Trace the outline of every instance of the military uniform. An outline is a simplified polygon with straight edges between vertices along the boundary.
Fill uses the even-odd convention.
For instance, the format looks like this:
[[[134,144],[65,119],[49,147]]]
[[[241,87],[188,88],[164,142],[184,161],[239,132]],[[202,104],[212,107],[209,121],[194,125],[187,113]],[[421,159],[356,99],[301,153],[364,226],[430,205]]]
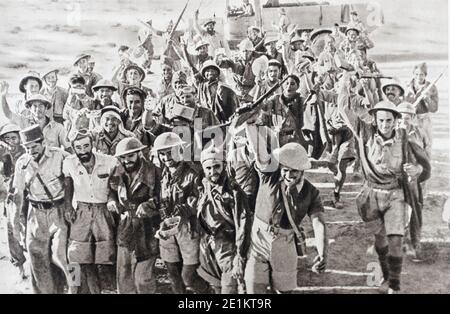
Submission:
[[[135,137],[135,135],[129,131],[125,130],[120,130],[120,128],[117,134],[114,139],[110,139],[104,130],[102,130],[96,133],[94,133],[94,146],[98,152],[108,155],[114,155],[115,153],[116,147],[119,142],[123,139],[129,137]]]
[[[50,117],[57,122],[63,124],[63,115],[64,107],[67,101],[68,95],[67,90],[59,86],[55,86],[52,90],[48,86],[41,89],[40,93],[50,100],[51,104],[52,104]]]
[[[74,198],[76,202],[76,216],[70,227],[68,250],[68,259],[70,263],[76,263],[84,265],[94,264],[99,265],[103,264],[107,265],[111,265],[115,263],[116,257],[114,235],[114,219],[111,213],[107,209],[106,204],[108,200],[109,188],[108,181],[113,168],[118,163],[114,157],[96,153],[93,153],[95,164],[90,174],[76,155],[72,155],[66,158],[63,163],[63,172],[66,178],[71,178],[73,182],[74,194]],[[89,278],[88,286],[91,293],[97,294],[101,292],[101,285],[97,278]]]
[[[19,193],[15,199],[19,199],[16,206],[21,206],[21,198],[25,190],[28,190],[28,198],[30,203],[27,224],[26,246],[30,257],[30,261],[33,292],[38,293],[63,293],[64,279],[60,274],[61,269],[68,278],[68,267],[66,249],[68,228],[64,219],[64,192],[62,167],[63,159],[69,155],[58,148],[45,147],[42,157],[39,162],[34,161],[30,155],[26,154],[20,157],[16,164],[13,188]]]
[[[298,94],[290,100],[286,99],[282,94],[271,96],[261,108],[261,113],[257,123],[263,125],[274,128],[278,132],[279,142],[281,146],[289,142],[297,142],[305,146],[306,144],[302,131],[303,126],[304,106],[304,99]]]
[[[159,226],[160,217],[158,211],[151,211],[149,217],[143,218],[138,218],[135,213],[140,205],[144,206],[153,207],[150,203],[159,204],[160,186],[160,176],[159,171],[154,165],[141,158],[141,165],[135,177],[131,178],[126,172],[122,165],[118,165],[113,171],[110,182],[110,187],[113,192],[111,196],[118,204],[121,212],[121,216],[117,232],[117,281],[119,293],[137,293],[142,294],[155,293],[156,289],[156,276],[154,272],[154,268],[158,251],[158,243],[155,234]]]
[[[227,294],[232,293],[237,293],[237,281],[232,276],[232,272],[235,258],[246,259],[249,237],[250,220],[249,213],[249,209],[246,197],[242,191],[237,186],[233,187],[228,177],[223,173],[219,184],[214,186],[205,179],[203,181],[203,190],[197,205],[197,215],[199,222],[201,236],[200,245],[200,267],[198,271],[200,275],[211,284],[217,293]]]

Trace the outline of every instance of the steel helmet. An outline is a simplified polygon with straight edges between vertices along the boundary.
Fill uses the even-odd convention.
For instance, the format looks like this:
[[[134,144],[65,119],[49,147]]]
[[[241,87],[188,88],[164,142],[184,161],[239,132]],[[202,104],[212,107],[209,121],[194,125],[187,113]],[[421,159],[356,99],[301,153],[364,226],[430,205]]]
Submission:
[[[275,157],[281,165],[297,170],[301,171],[306,170],[311,168],[311,163],[307,153],[303,146],[298,143],[288,143],[280,148],[275,149],[273,153]]]
[[[405,89],[402,86],[399,80],[397,79],[390,79],[383,84],[382,89],[383,93],[386,94],[386,87],[391,86],[397,86],[401,91],[400,97],[401,95],[402,97],[405,93]]]
[[[118,157],[126,155],[132,153],[140,151],[146,148],[146,146],[141,143],[137,138],[132,137],[128,137],[123,139],[117,144],[115,157]]]
[[[415,111],[414,105],[408,102],[401,102],[396,108],[399,113],[416,114],[416,109]]]
[[[176,133],[172,132],[165,132],[167,133],[163,133],[160,135],[155,139],[152,151],[157,152],[157,151],[165,149],[183,145],[185,142],[181,140],[181,139]]]
[[[395,118],[397,118],[401,117],[401,113],[399,113],[396,106],[391,102],[387,100],[383,100],[385,101],[381,101],[374,106],[375,107],[369,110],[369,114],[373,115],[378,111],[387,111],[392,112]]]

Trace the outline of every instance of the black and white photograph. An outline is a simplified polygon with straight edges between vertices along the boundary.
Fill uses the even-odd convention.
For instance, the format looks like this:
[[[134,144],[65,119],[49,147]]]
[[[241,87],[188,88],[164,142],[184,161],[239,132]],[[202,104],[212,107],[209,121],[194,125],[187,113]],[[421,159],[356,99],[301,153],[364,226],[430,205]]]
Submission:
[[[275,309],[270,297],[281,294],[341,294],[364,295],[405,294],[450,294],[450,143],[448,2],[444,0],[318,0],[0,0],[0,294],[110,294],[185,295],[171,302],[172,309],[208,312],[221,307],[230,311]],[[211,296],[198,297],[193,295],[222,295],[220,304]]]

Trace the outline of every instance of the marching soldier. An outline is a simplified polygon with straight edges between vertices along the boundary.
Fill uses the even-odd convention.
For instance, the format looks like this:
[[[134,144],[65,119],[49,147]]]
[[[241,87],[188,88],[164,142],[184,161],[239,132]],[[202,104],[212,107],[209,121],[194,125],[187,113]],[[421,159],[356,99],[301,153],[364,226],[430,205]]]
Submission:
[[[34,95],[39,94],[39,92],[42,88],[43,84],[41,79],[38,73],[33,71],[29,71],[27,75],[22,78],[19,84],[19,91],[24,94],[24,98],[18,100],[15,106],[15,112],[23,114],[26,109],[24,106],[25,101]]]
[[[405,98],[409,102],[414,104],[419,97],[426,91],[425,96],[416,106],[416,110],[418,126],[424,130],[429,140],[431,150],[432,138],[432,127],[430,114],[437,112],[439,103],[439,97],[437,88],[434,86],[430,87],[431,83],[426,80],[428,69],[426,63],[422,63],[415,66],[413,71],[414,77],[408,86],[407,92]]]
[[[204,174],[203,187],[197,206],[197,215],[201,232],[200,247],[200,262],[199,275],[209,282],[216,294],[233,294],[237,293],[238,284],[242,282],[243,277],[249,241],[250,221],[250,212],[245,194],[231,178],[226,173],[223,153],[212,145],[201,152],[201,162]]]
[[[102,289],[97,266],[102,265],[111,265],[115,263],[114,220],[106,205],[110,191],[108,183],[113,167],[118,163],[114,157],[93,152],[93,138],[89,131],[85,129],[79,131],[72,141],[73,155],[67,157],[63,162],[63,171],[65,178],[65,203],[67,219],[70,223],[70,227],[68,247],[68,259],[70,263],[80,264],[80,286],[77,293],[100,294]],[[75,200],[77,206],[73,206]]]
[[[158,242],[155,236],[160,222],[159,207],[160,187],[161,181],[159,169],[145,159],[141,151],[145,148],[136,138],[125,138],[119,142],[115,156],[117,157],[120,163],[113,171],[110,181],[110,187],[112,191],[107,205],[109,210],[120,215],[120,220],[117,231],[117,280],[118,292],[122,294],[151,294],[156,292],[156,283],[155,264],[158,253]]]
[[[20,133],[21,141],[27,152],[17,160],[12,188],[15,205],[20,208],[25,200],[23,196],[27,194],[30,205],[27,222],[26,246],[30,259],[32,288],[35,294],[47,294],[63,293],[64,285],[67,278],[69,286],[69,291],[72,291],[67,259],[66,248],[68,233],[68,228],[65,220],[64,195],[64,176],[62,170],[63,160],[69,155],[62,150],[44,145],[44,136],[38,124],[24,129]]]
[[[142,84],[145,78],[145,73],[143,69],[137,65],[131,64],[124,69],[122,79],[119,85],[119,94],[122,95],[125,88],[130,86],[140,88],[146,93],[147,97],[156,98],[157,96],[153,91],[153,90],[147,87]]]
[[[215,27],[216,22],[212,19],[208,19],[203,23],[203,27],[200,27],[198,18],[199,16],[199,10],[196,10],[194,18],[194,26],[196,31],[203,41],[208,43],[209,53],[210,56],[215,57],[215,52],[220,48],[224,48],[227,55],[231,55],[230,49],[227,41],[223,35],[216,32]]]
[[[64,105],[65,106],[68,96],[68,91],[60,86],[57,86],[59,70],[55,69],[47,73],[42,76],[42,80],[45,82],[45,86],[41,89],[40,93],[50,101],[52,105],[51,110],[51,118],[62,125],[64,121],[63,118]]]
[[[122,45],[118,48],[118,55],[120,62],[118,66],[113,69],[112,79],[111,79],[114,83],[118,85],[120,80],[122,79],[124,70],[130,65],[136,65],[135,63],[130,60],[130,49],[128,46]]]
[[[256,86],[252,87],[254,88],[248,93],[253,97],[254,102],[258,99],[268,91],[275,85],[280,81],[280,75],[282,71],[282,65],[277,59],[273,59],[268,61],[268,66],[266,72],[266,77],[262,82],[258,81]],[[278,93],[282,92],[279,88]]]
[[[97,84],[92,87],[92,90],[95,96],[93,102],[93,106],[94,110],[99,110],[107,106],[115,106],[119,108],[121,106],[112,100],[114,93],[118,90],[114,84],[110,81],[105,79],[101,79]]]
[[[364,186],[357,198],[357,207],[363,221],[367,222],[368,230],[375,235],[375,249],[377,253],[382,271],[384,280],[380,288],[382,292],[391,294],[400,292],[400,278],[403,261],[402,252],[402,239],[405,234],[405,228],[409,221],[408,204],[412,209],[412,215],[416,213],[414,198],[407,183],[416,180],[420,183],[428,179],[430,172],[430,163],[424,151],[416,144],[410,141],[405,131],[399,129],[395,130],[397,120],[401,115],[394,104],[388,101],[379,102],[374,108],[368,111],[359,101],[351,98],[348,93],[349,74],[345,73],[339,90],[338,107],[345,120],[347,120],[352,130],[359,130],[356,134],[358,145],[359,155],[365,178]]]
[[[173,62],[172,58],[168,57],[164,57],[161,61],[162,77],[159,83],[158,82],[157,93],[158,99],[162,99],[164,97],[173,93],[174,91],[172,86],[173,82]]]
[[[255,161],[260,180],[260,184],[256,200],[255,213],[251,235],[251,242],[245,274],[247,292],[251,294],[258,293],[265,293],[268,286],[281,292],[289,292],[297,288],[297,255],[305,252],[298,252],[296,246],[303,238],[299,226],[306,215],[310,217],[313,227],[316,241],[317,255],[314,260],[313,271],[324,272],[327,262],[327,240],[323,206],[321,202],[319,192],[309,181],[304,178],[304,171],[311,167],[306,151],[299,143],[288,143],[278,149],[276,141],[271,140],[271,153],[268,152],[268,147],[265,137],[254,125],[247,125],[246,131],[250,145],[255,154]]]
[[[26,260],[24,253],[25,250],[23,242],[26,222],[27,210],[26,206],[18,207],[10,198],[6,198],[3,203],[7,220],[7,234],[9,254],[12,265],[18,268],[20,280],[25,280],[27,277],[23,266]],[[17,125],[11,124],[5,124],[0,129],[0,158],[3,165],[3,170],[0,175],[4,182],[5,194],[11,192],[11,190],[14,174],[15,165],[17,161],[26,151],[21,144],[19,133],[20,129]]]
[[[209,287],[205,281],[199,277],[196,271],[199,265],[199,243],[200,237],[197,230],[196,205],[199,195],[198,189],[201,184],[200,175],[188,162],[182,160],[181,148],[184,143],[176,133],[168,132],[160,135],[156,138],[153,149],[157,153],[159,160],[163,167],[161,186],[161,219],[165,220],[177,216],[181,218],[177,233],[171,236],[164,236],[163,231],[159,231],[161,259],[165,262],[172,287],[173,293],[186,293],[185,287],[190,287],[197,293],[206,293]]]
[[[392,103],[397,106],[398,105],[403,101],[403,97],[405,96],[405,90],[397,79],[392,79],[385,82],[382,87],[382,91],[388,101]]]
[[[345,32],[345,39],[340,43],[339,47],[339,51],[342,52],[347,60],[352,52],[357,49],[358,45],[363,45],[366,49],[370,49],[374,47],[374,43],[370,40],[366,33],[361,33],[361,30],[357,27],[349,24]]]

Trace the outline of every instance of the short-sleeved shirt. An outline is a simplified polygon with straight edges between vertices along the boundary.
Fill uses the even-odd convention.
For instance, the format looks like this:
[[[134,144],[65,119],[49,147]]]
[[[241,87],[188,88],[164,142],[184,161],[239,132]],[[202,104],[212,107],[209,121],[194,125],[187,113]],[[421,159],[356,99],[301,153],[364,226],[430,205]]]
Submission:
[[[260,184],[256,200],[255,213],[256,217],[264,222],[277,228],[291,229],[291,227],[285,209],[283,198],[282,184],[281,171],[279,170],[269,173],[258,171],[260,179]],[[305,179],[300,191],[293,195],[294,209],[293,214],[293,218],[297,226],[298,226],[306,215],[310,216],[324,211],[321,201],[318,189],[313,186],[309,181]]]
[[[67,152],[57,148],[46,146],[39,162],[34,161],[31,155],[27,154],[22,155],[18,160],[16,164],[13,184],[13,188],[22,193],[28,185],[29,187],[29,199],[32,201],[49,202],[62,199],[64,196],[64,177],[62,169],[63,160],[69,155]],[[38,172],[51,195],[51,197],[46,193],[44,187],[36,176]]]
[[[74,197],[78,202],[93,203],[106,203],[108,199],[109,189],[108,180],[114,167],[117,165],[117,159],[111,156],[97,153],[94,153],[95,163],[93,170],[90,174],[82,164],[78,157],[74,154],[66,158],[63,163],[63,170],[64,176],[72,178],[74,187]]]

